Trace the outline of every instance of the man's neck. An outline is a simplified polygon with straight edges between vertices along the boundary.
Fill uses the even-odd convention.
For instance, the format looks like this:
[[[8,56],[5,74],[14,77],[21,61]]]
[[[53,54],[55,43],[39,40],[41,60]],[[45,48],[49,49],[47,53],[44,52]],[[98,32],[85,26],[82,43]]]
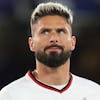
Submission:
[[[70,60],[68,60],[65,64],[57,68],[51,68],[44,65],[39,62],[37,62],[36,70],[33,72],[34,76],[39,80],[44,83],[50,85],[61,85],[65,84],[69,81],[70,77],[69,72]]]

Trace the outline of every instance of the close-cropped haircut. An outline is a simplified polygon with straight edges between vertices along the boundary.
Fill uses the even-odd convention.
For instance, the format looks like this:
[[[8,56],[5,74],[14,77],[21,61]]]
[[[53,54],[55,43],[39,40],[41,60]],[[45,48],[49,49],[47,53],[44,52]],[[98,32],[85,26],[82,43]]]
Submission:
[[[43,3],[39,4],[33,12],[31,16],[31,20],[30,21],[31,25],[32,25],[39,19],[45,16],[50,15],[58,15],[64,17],[68,23],[69,24],[71,25],[73,21],[72,11],[71,13],[70,9],[67,8],[69,7],[66,7],[59,3],[47,2],[49,3]]]

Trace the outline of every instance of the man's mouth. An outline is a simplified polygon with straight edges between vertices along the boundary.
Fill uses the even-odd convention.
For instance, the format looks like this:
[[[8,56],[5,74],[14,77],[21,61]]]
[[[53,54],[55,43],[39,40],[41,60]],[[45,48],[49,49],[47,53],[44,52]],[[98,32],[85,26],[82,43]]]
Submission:
[[[58,51],[59,49],[58,47],[52,47],[48,49],[49,51]],[[61,50],[61,49],[60,50]]]
[[[52,46],[47,46],[44,50],[44,51],[49,50],[50,51],[54,51],[63,50],[63,47],[58,45],[50,45]]]

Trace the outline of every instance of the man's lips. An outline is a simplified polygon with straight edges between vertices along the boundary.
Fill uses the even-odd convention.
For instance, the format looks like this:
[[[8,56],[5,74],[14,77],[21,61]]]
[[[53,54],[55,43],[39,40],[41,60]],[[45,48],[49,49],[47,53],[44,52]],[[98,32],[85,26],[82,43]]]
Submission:
[[[51,51],[55,51],[59,50],[59,48],[57,47],[52,47],[47,50]],[[60,50],[61,50],[62,49],[60,49]]]
[[[53,45],[45,47],[44,51],[48,50],[52,51],[56,51],[60,49],[61,50],[63,50],[63,47],[58,45]]]

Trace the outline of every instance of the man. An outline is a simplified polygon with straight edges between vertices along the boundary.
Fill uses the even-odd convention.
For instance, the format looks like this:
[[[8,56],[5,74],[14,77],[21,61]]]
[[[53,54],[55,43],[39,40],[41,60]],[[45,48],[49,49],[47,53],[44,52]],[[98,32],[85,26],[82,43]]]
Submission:
[[[24,77],[13,82],[7,86],[2,89],[0,95],[0,100],[51,100],[100,100],[100,86],[97,84],[91,81],[77,76],[72,74],[70,71],[70,60],[71,52],[75,49],[76,39],[74,35],[73,37],[71,25],[73,21],[73,18],[71,13],[69,9],[60,4],[49,2],[50,3],[45,3],[39,4],[32,14],[30,24],[31,22],[31,29],[32,37],[29,37],[29,41],[30,51],[35,52],[36,64],[36,69],[33,71],[28,71],[28,72]]]

